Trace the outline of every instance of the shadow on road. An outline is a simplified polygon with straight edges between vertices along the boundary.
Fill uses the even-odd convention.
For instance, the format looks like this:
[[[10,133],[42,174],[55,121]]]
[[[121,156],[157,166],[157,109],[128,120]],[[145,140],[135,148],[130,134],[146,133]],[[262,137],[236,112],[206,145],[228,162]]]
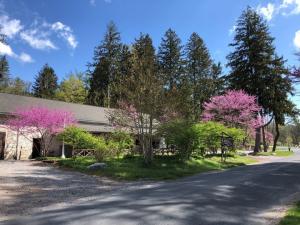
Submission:
[[[78,198],[93,195],[94,199],[88,201],[82,200],[75,204],[70,204],[63,207],[51,207],[49,201],[49,210],[29,217],[25,217],[12,221],[8,221],[2,224],[39,224],[43,225],[48,224],[173,224],[212,224],[221,225],[238,224],[242,225],[253,224],[266,224],[266,220],[259,214],[272,208],[285,203],[286,199],[293,194],[300,191],[300,164],[297,160],[293,162],[275,162],[266,164],[246,166],[225,171],[202,174],[171,182],[163,183],[146,188],[121,190],[100,194],[96,186],[91,186],[95,191],[85,195],[86,188],[82,189],[79,181],[74,177],[67,177],[63,179],[72,179],[71,185],[66,188]],[[55,190],[61,188],[57,180],[53,186],[49,185],[48,194],[55,198],[60,194]],[[33,185],[21,176],[14,177],[18,183],[25,185]],[[33,194],[29,197],[38,201],[45,195],[38,192]],[[24,199],[24,196],[17,196],[11,207],[24,203],[18,199]],[[39,188],[39,183],[44,184],[43,179],[51,179],[43,177],[33,183]],[[36,177],[34,173],[29,176]],[[45,206],[45,202],[40,206]]]

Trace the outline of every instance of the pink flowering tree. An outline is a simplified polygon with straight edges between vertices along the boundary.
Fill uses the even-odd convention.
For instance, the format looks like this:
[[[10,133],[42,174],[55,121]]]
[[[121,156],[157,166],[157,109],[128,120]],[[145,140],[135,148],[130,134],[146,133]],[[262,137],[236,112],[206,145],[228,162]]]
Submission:
[[[75,124],[76,120],[71,112],[57,109],[50,109],[43,107],[35,106],[37,107],[25,108],[20,108],[16,110],[12,113],[13,117],[7,121],[7,125],[13,130],[31,141],[33,136],[38,136],[41,140],[41,147],[43,155],[46,156],[54,136],[63,130],[67,126]]]
[[[212,97],[209,102],[204,103],[204,111],[202,116],[204,121],[209,121],[211,120],[219,122],[231,127],[242,128],[246,130],[249,133],[259,127],[263,124],[262,118],[258,116],[261,109],[256,102],[256,97],[246,94],[243,90],[236,91],[232,90],[228,91],[223,95]]]

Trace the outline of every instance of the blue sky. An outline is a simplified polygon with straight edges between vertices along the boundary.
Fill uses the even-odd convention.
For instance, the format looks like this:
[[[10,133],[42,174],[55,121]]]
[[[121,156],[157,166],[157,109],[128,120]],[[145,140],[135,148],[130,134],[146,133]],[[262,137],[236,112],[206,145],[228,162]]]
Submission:
[[[156,47],[158,46],[165,31],[170,27],[176,31],[184,43],[192,32],[197,32],[205,41],[214,59],[226,64],[225,58],[230,50],[228,44],[232,41],[235,22],[241,13],[248,5],[254,8],[265,17],[269,24],[271,33],[276,39],[275,43],[279,55],[283,55],[290,65],[300,65],[294,53],[300,49],[300,0],[266,0],[262,1],[256,0],[169,0],[12,0],[0,0],[0,21],[3,33],[7,34],[8,45],[0,45],[0,54],[7,53],[10,66],[11,74],[32,82],[34,77],[38,72],[43,64],[47,63],[54,68],[60,80],[71,71],[85,71],[87,62],[91,61],[94,47],[99,44],[105,31],[107,22],[113,20],[120,31],[123,43],[131,44],[141,32],[150,34]]]

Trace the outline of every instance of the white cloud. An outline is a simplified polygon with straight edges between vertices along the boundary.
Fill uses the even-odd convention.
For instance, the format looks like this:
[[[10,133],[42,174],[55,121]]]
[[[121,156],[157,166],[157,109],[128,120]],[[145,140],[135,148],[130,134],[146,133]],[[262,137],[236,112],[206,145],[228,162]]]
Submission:
[[[60,22],[56,22],[51,25],[51,29],[56,32],[57,32],[58,36],[66,40],[70,47],[74,49],[77,47],[78,43],[76,40],[75,35],[74,37],[72,29],[68,26]]]
[[[12,38],[17,34],[23,29],[23,26],[21,25],[21,21],[17,19],[10,19],[7,15],[4,15],[0,16],[0,21],[1,33],[2,33],[8,37],[8,38]]]
[[[96,6],[96,0],[89,0],[90,5],[92,6]],[[112,0],[103,0],[104,2],[109,4],[112,3]]]
[[[229,35],[231,36],[235,31],[237,26],[235,25],[230,29],[229,30]]]
[[[91,0],[89,1],[90,5],[95,6],[96,5],[96,1],[95,0]]]
[[[34,62],[34,61],[30,55],[26,53],[23,52],[19,55],[16,54],[9,45],[2,42],[0,42],[0,55],[6,55],[21,61],[22,62],[26,63],[30,63]]]
[[[294,46],[298,49],[296,50],[300,50],[300,31],[299,29],[296,33],[295,31],[294,42],[293,40],[294,44]]]
[[[277,14],[280,14],[285,16],[294,15],[300,14],[300,0],[282,0],[281,3],[274,4],[272,3],[268,3],[267,6],[265,6],[263,7],[259,5],[257,8],[257,11],[262,15],[269,21]]]
[[[4,43],[0,42],[0,55],[2,55],[15,56],[15,54],[9,45],[8,45]]]
[[[257,11],[266,18],[267,21],[270,21],[272,18],[275,11],[275,5],[271,3],[268,3],[266,7],[258,6]]]
[[[34,62],[34,61],[30,55],[26,53],[22,52],[19,56],[19,58],[22,62],[26,63],[30,63]]]
[[[59,21],[52,24],[42,19],[42,20],[35,16],[36,19],[30,24],[23,24],[21,20],[15,18],[11,18],[4,9],[4,6],[0,0],[0,32],[7,36],[8,38],[13,39],[20,39],[22,40],[33,48],[41,50],[48,49],[58,49],[57,44],[59,45],[58,38],[65,40],[69,46],[73,49],[77,48],[78,43],[72,29],[68,26]],[[2,45],[2,53],[5,49],[6,54],[12,54],[13,51],[9,51],[8,45]],[[90,0],[95,3],[97,0]],[[28,60],[28,56],[27,58],[24,60]]]
[[[291,15],[300,14],[300,0],[283,0],[279,7],[278,8],[283,11],[282,14],[283,15]]]
[[[20,33],[21,38],[25,41],[32,47],[34,48],[43,50],[44,49],[57,49],[57,48],[52,41],[48,38],[46,38],[47,34],[46,34],[41,31],[36,29],[31,29],[33,30],[27,30],[23,32]]]

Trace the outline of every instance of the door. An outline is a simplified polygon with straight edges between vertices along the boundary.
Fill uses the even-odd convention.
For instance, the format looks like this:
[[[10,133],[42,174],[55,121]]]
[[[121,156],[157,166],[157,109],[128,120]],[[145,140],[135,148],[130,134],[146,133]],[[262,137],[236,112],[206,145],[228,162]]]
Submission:
[[[31,157],[32,159],[36,158],[41,157],[41,139],[39,138],[33,138],[33,142],[32,153],[32,157]]]
[[[3,160],[4,158],[5,144],[5,139],[6,133],[2,132],[0,132],[0,160]]]

